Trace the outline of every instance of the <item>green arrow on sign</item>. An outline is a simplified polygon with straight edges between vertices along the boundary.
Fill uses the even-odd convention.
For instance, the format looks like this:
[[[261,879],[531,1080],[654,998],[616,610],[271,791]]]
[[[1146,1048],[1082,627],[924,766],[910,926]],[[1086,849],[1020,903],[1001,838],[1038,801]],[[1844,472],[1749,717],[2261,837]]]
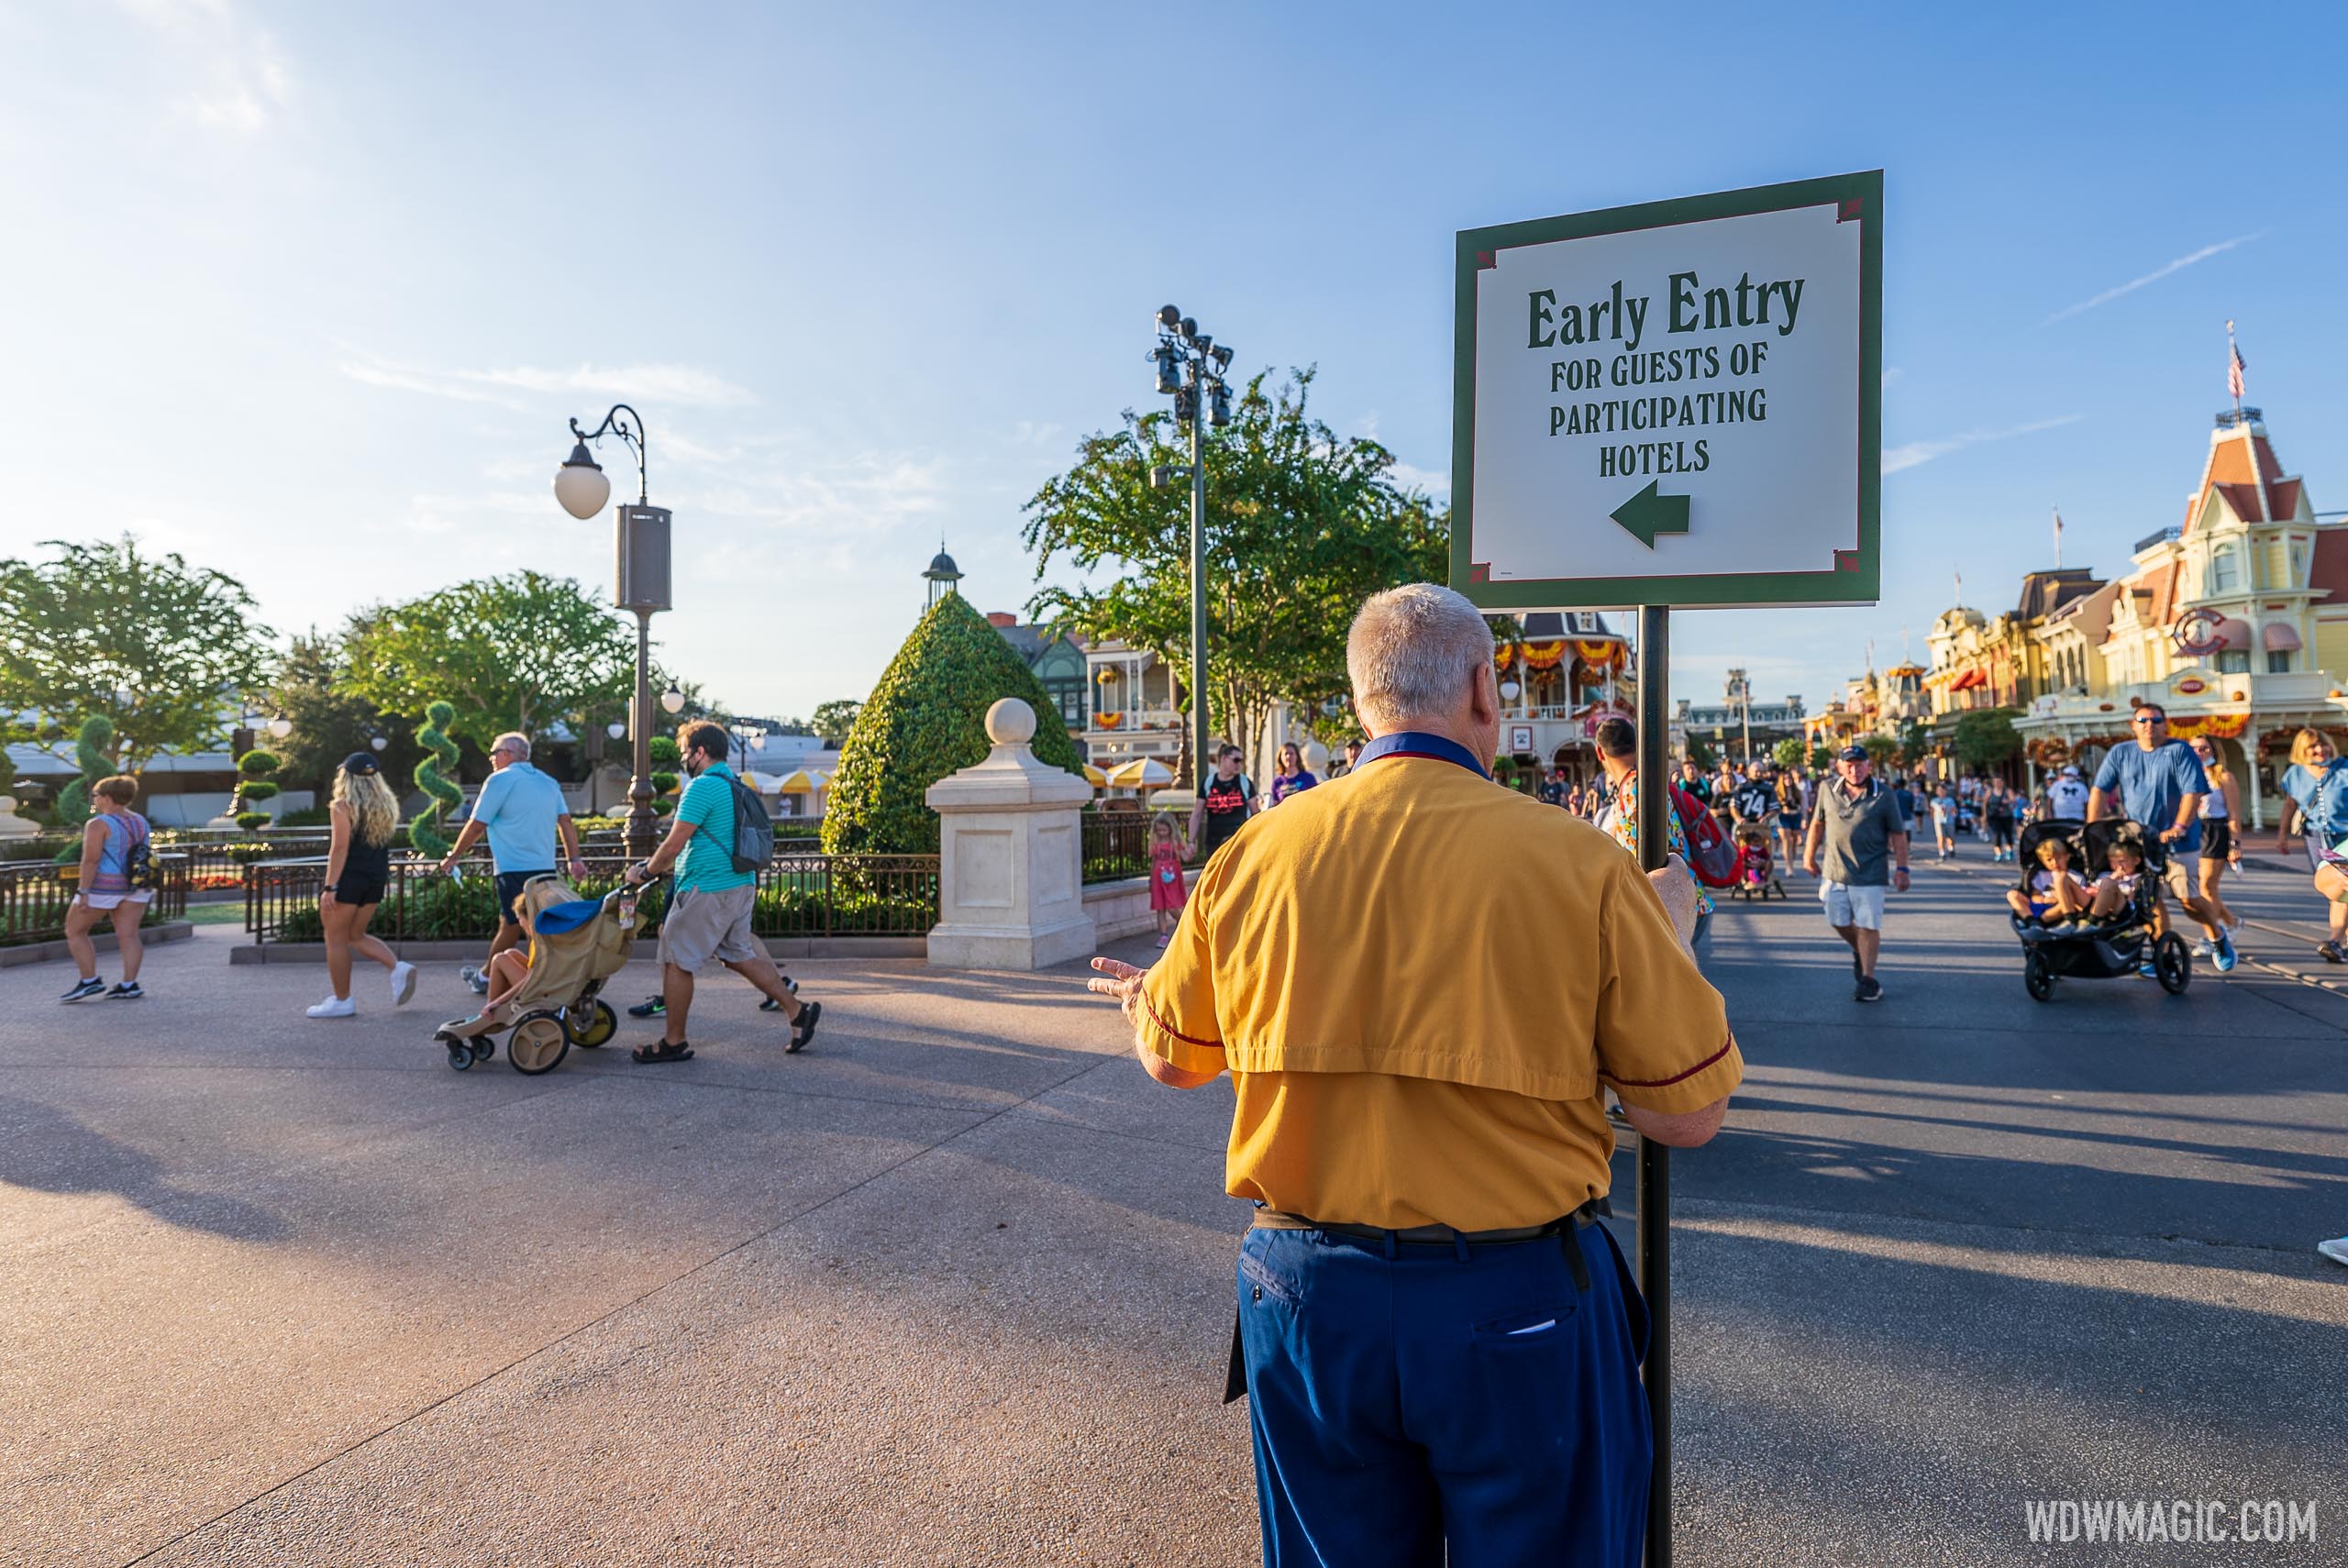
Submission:
[[[1689,497],[1686,495],[1666,495],[1658,493],[1658,481],[1653,481],[1611,513],[1611,518],[1653,550],[1657,536],[1664,534],[1685,535],[1689,531]]]

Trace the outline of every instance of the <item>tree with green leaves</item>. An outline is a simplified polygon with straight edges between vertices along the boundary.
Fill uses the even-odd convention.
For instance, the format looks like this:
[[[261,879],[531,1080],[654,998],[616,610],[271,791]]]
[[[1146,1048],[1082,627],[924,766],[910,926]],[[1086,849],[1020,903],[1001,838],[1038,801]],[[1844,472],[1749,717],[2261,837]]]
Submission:
[[[1710,742],[1700,734],[1691,730],[1685,736],[1685,755],[1702,773],[1710,774],[1718,765],[1717,755]]]
[[[507,730],[537,734],[559,721],[582,733],[589,723],[623,712],[634,688],[634,642],[615,613],[596,603],[575,580],[527,571],[464,582],[418,599],[376,607],[354,616],[345,638],[346,691],[388,713],[418,716],[437,699],[451,702],[454,730],[482,744]]]
[[[1888,768],[1899,756],[1901,748],[1899,741],[1890,736],[1877,734],[1863,736],[1859,743],[1867,755],[1874,768],[1879,771]]]
[[[91,795],[97,782],[117,771],[113,763],[116,738],[111,721],[102,713],[84,720],[75,738],[74,761],[80,772],[59,790],[56,801],[56,813],[60,826],[78,830],[92,815]]]
[[[1344,642],[1355,613],[1370,593],[1406,582],[1447,580],[1448,514],[1394,479],[1394,457],[1373,440],[1340,437],[1306,407],[1313,372],[1305,369],[1274,391],[1258,373],[1236,402],[1232,425],[1207,440],[1205,539],[1209,702],[1216,730],[1246,745],[1257,739],[1275,702],[1285,701],[1305,715],[1348,690]],[[1152,487],[1152,466],[1188,462],[1188,441],[1168,412],[1127,413],[1120,428],[1086,437],[1074,468],[1047,482],[1027,504],[1024,535],[1039,582],[1057,563],[1071,566],[1097,587],[1044,587],[1028,604],[1029,615],[1095,642],[1114,639],[1155,654],[1175,675],[1178,702],[1187,706],[1191,651],[1190,500],[1188,486]]]
[[[404,777],[422,756],[405,723],[392,719],[371,702],[348,689],[342,643],[338,635],[312,634],[294,637],[290,650],[279,665],[267,704],[273,713],[291,722],[292,733],[274,743],[282,762],[277,777],[294,787],[326,791],[343,759],[355,752],[373,751],[372,741],[382,737],[387,744],[377,755],[386,778]]]
[[[844,744],[854,724],[863,702],[851,699],[835,699],[817,704],[809,722],[814,733],[827,749],[836,750]]]
[[[2021,754],[2023,743],[2012,722],[2016,711],[2002,707],[1966,712],[1958,718],[1954,734],[1954,748],[1962,770],[1969,774],[1983,773]]]
[[[1832,767],[1836,757],[1837,749],[1823,745],[1820,745],[1811,749],[1809,754],[1810,765],[1813,769],[1822,773]]]
[[[61,757],[65,727],[99,715],[109,721],[105,751],[110,771],[137,772],[161,751],[200,751],[218,742],[225,712],[261,682],[271,664],[270,631],[255,620],[256,603],[240,582],[222,572],[192,567],[177,553],[148,553],[128,535],[115,542],[42,541],[48,559],[0,559],[0,712],[36,712],[47,717],[50,727],[42,739]]]
[[[986,712],[999,699],[1019,696],[1036,711],[1036,730],[1031,745],[1038,760],[1080,776],[1083,765],[1039,679],[986,620],[957,594],[948,593],[929,609],[884,671],[843,746],[822,827],[823,848],[830,854],[936,854],[940,839],[936,814],[925,804],[928,787],[949,775],[984,760],[991,747],[984,724]]]
[[[1807,747],[1800,738],[1789,737],[1778,742],[1771,751],[1772,759],[1779,769],[1789,769],[1800,766],[1807,755]]]

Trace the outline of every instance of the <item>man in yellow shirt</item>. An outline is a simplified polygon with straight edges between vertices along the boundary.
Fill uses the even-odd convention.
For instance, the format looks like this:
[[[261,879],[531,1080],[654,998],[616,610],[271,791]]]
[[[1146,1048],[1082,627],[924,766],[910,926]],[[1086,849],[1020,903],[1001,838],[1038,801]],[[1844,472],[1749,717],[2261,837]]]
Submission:
[[[1413,584],[1369,599],[1351,627],[1347,656],[1356,709],[1373,737],[1353,771],[1251,823],[1203,867],[1167,953],[1150,971],[1097,958],[1092,989],[1119,998],[1152,1077],[1175,1088],[1198,1088],[1230,1071],[1236,1094],[1225,1186],[1260,1205],[1238,1261],[1239,1312],[1267,1563],[1360,1568],[1460,1562],[1495,1568],[1638,1562],[1653,1440],[1639,1379],[1646,1321],[1634,1282],[1602,1224],[1612,1140],[1602,1096],[1611,1088],[1641,1135],[1679,1146],[1705,1143],[1718,1128],[1743,1067],[1720,1000],[1686,950],[1692,886],[1677,864],[1649,878],[1605,833],[1489,779],[1500,732],[1490,633],[1479,611],[1450,590]]]

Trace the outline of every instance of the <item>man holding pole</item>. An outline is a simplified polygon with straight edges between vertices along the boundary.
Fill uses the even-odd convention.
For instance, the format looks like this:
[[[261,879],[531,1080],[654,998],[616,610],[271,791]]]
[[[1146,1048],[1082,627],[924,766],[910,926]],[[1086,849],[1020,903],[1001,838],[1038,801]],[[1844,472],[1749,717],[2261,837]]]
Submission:
[[[1415,584],[1373,596],[1354,623],[1347,650],[1356,709],[1371,736],[1356,770],[1258,822],[1203,872],[1167,954],[1151,971],[1098,958],[1092,989],[1120,999],[1150,1076],[1173,1088],[1198,1088],[1230,1071],[1237,1098],[1225,1187],[1259,1205],[1238,1262],[1238,1342],[1251,1408],[1266,1561],[1370,1567],[1451,1561],[1483,1565],[1636,1564],[1645,1531],[1654,1440],[1638,1370],[1648,1335],[1638,1287],[1603,1225],[1612,1141],[1603,1105],[1610,1088],[1645,1140],[1686,1147],[1713,1136],[1743,1068],[1722,1004],[1686,951],[1695,889],[1676,863],[1648,875],[1597,829],[1491,782],[1484,766],[1500,741],[1491,635],[1479,611],[1450,590]],[[1342,930],[1310,913],[1348,910]]]

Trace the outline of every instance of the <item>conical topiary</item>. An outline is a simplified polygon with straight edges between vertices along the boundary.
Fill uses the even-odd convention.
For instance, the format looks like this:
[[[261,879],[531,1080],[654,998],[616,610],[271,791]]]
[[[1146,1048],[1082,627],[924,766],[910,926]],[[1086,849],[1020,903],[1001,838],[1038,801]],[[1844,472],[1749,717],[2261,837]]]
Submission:
[[[958,595],[947,593],[929,609],[881,676],[843,744],[823,823],[823,848],[832,854],[936,854],[939,844],[938,821],[925,801],[929,786],[987,757],[991,745],[983,727],[987,709],[999,699],[1017,696],[1029,703],[1037,717],[1032,750],[1042,762],[1081,775],[1082,765],[1058,711],[1033,671],[993,626]]]
[[[95,783],[116,772],[111,755],[115,735],[114,723],[105,715],[93,715],[82,724],[76,737],[75,760],[80,773],[59,791],[56,801],[56,814],[60,827],[77,830],[86,823],[93,812],[90,798]]]

